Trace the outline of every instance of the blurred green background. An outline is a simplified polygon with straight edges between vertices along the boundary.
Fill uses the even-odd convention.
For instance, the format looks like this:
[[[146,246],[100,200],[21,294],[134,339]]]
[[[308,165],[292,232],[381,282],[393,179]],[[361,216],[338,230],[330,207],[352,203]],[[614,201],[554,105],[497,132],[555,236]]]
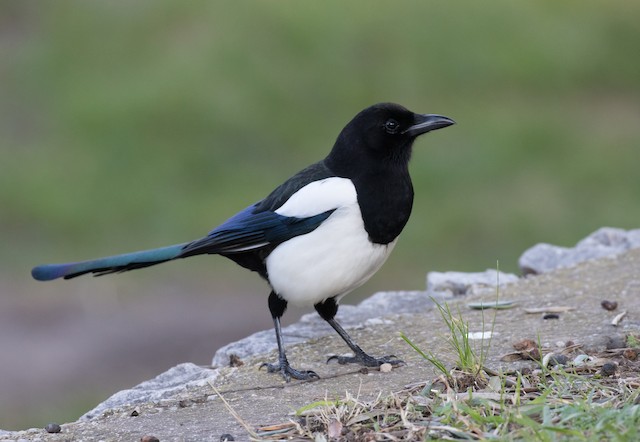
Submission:
[[[445,114],[459,122],[454,127],[425,136],[417,142],[411,167],[416,193],[414,213],[392,257],[380,273],[356,293],[361,297],[381,289],[423,289],[425,273],[431,270],[479,271],[499,265],[505,271],[517,271],[517,256],[539,241],[569,246],[601,226],[638,228],[640,217],[640,2],[621,1],[512,2],[344,1],[305,2],[21,1],[0,2],[0,234],[2,239],[0,281],[2,353],[14,371],[0,377],[0,428],[9,429],[72,420],[109,394],[143,380],[183,360],[173,351],[159,364],[145,352],[113,353],[123,359],[103,374],[85,370],[87,385],[26,376],[30,366],[64,366],[88,358],[68,347],[57,359],[38,360],[36,349],[24,357],[30,346],[44,345],[61,326],[91,311],[108,314],[140,309],[129,340],[136,341],[147,311],[135,302],[153,303],[157,292],[181,299],[171,315],[183,318],[173,337],[203,365],[227,336],[199,348],[177,333],[190,329],[192,321],[180,304],[199,304],[204,297],[227,296],[210,314],[219,323],[239,292],[252,294],[250,305],[265,322],[250,321],[229,340],[270,325],[264,284],[222,258],[205,258],[121,276],[85,282],[38,284],[29,279],[33,264],[90,258],[196,239],[236,211],[261,198],[295,171],[325,156],[342,126],[362,108],[380,101],[396,101],[417,112]],[[86,307],[74,311],[79,291],[116,300],[117,307]],[[144,349],[154,355],[159,344],[150,336]],[[28,394],[40,382],[49,386]],[[89,322],[74,333],[87,333]]]

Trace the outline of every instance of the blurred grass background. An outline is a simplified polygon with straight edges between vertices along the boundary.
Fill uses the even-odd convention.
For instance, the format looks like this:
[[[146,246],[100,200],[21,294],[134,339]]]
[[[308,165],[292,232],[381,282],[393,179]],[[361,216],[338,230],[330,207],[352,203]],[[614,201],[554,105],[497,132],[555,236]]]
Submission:
[[[455,118],[459,125],[418,140],[411,168],[417,195],[412,218],[386,267],[358,293],[361,297],[381,289],[422,289],[427,270],[481,271],[500,261],[501,270],[516,271],[518,255],[538,241],[570,245],[603,225],[637,229],[640,217],[640,26],[640,3],[624,1],[510,2],[342,1],[306,2],[41,1],[0,2],[0,172],[1,298],[6,307],[18,299],[52,308],[56,300],[43,296],[51,290],[71,291],[74,283],[43,285],[30,281],[29,270],[34,264],[88,258],[182,242],[198,237],[238,210],[259,199],[295,171],[325,156],[342,126],[362,108],[380,101],[396,101],[418,112],[439,113]],[[202,259],[115,278],[115,296],[125,311],[133,290],[142,299],[171,285],[177,297],[185,292],[210,293],[258,292],[254,304],[269,325],[264,286],[254,277],[219,258]],[[149,364],[133,378],[126,376],[137,355],[127,354],[108,380],[78,392],[67,384],[65,393],[36,401],[0,400],[0,429],[42,425],[48,420],[72,420],[106,395],[158,373],[169,366]],[[219,343],[199,352],[198,364],[208,361]],[[24,347],[3,349],[8,358],[20,359]],[[8,346],[19,339],[16,329],[6,331]]]

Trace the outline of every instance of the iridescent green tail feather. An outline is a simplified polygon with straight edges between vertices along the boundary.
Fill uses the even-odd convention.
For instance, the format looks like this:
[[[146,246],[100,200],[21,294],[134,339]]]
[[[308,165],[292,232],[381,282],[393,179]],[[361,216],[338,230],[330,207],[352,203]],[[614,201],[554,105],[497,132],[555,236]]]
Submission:
[[[156,249],[136,252],[79,262],[41,265],[33,268],[32,273],[33,278],[40,281],[46,281],[59,278],[70,279],[88,273],[93,273],[97,276],[147,267],[181,257],[182,250],[188,243],[184,243]]]

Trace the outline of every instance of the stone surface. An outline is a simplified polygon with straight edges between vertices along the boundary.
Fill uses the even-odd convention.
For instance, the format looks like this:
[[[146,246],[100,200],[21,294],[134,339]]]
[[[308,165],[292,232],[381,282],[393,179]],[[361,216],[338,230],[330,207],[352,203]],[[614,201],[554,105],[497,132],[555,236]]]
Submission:
[[[343,398],[347,390],[364,401],[402,389],[407,385],[430,380],[436,376],[432,368],[398,336],[402,331],[421,349],[431,351],[451,366],[455,364],[454,353],[446,344],[447,329],[437,311],[424,302],[425,296],[399,294],[394,297],[376,295],[369,308],[381,309],[397,304],[410,313],[388,313],[378,309],[374,320],[361,320],[350,332],[365,350],[375,355],[395,354],[407,364],[386,373],[370,370],[365,374],[360,372],[359,367],[325,363],[327,353],[346,348],[335,333],[311,338],[305,344],[288,347],[289,360],[296,366],[314,369],[321,377],[318,381],[285,383],[277,376],[258,370],[259,362],[275,354],[250,356],[239,368],[220,367],[211,383],[207,379],[208,371],[188,364],[182,366],[188,383],[193,382],[193,388],[171,390],[158,394],[158,400],[106,409],[92,418],[62,425],[61,433],[48,435],[43,428],[0,434],[0,440],[50,441],[91,440],[139,440],[146,435],[155,435],[160,441],[183,440],[218,441],[223,433],[231,434],[238,440],[250,440],[249,432],[262,426],[289,422],[294,411],[324,398]],[[534,362],[503,362],[499,357],[513,351],[513,344],[524,339],[539,341],[545,346],[571,341],[587,349],[604,349],[611,338],[640,332],[640,249],[618,255],[612,259],[593,260],[574,267],[518,280],[501,288],[501,295],[517,302],[513,309],[493,311],[468,310],[465,303],[493,301],[494,293],[476,294],[448,299],[453,311],[460,311],[472,334],[491,328],[493,332],[485,364],[494,369],[512,370]],[[527,314],[525,309],[560,305],[573,308],[552,321],[544,320],[540,314]],[[619,302],[618,311],[609,312],[601,307],[602,298]],[[622,309],[628,314],[618,327],[610,326],[611,319]],[[238,421],[219,397],[218,391],[246,426]],[[153,381],[152,385],[164,384],[162,377]]]
[[[231,354],[243,360],[256,355],[264,355],[275,351],[277,347],[273,330],[265,330],[223,347],[217,351],[212,361],[212,367],[202,367],[189,363],[181,364],[154,378],[129,389],[118,392],[82,416],[80,420],[87,420],[104,413],[106,410],[146,403],[160,402],[166,399],[207,385],[219,376],[219,368],[229,366]],[[425,291],[405,291],[403,292],[379,292],[368,298],[356,306],[350,305],[341,305],[337,318],[345,328],[354,329],[383,324],[385,320],[381,317],[381,313],[390,314],[410,313],[418,309],[428,309],[433,303]],[[334,334],[333,329],[314,312],[302,317],[298,323],[283,328],[283,334],[287,347],[320,337]]]
[[[460,295],[466,295],[485,292],[489,291],[493,292],[496,285],[499,283],[501,287],[505,284],[515,283],[518,279],[517,275],[500,272],[492,269],[489,269],[484,272],[469,273],[461,272],[429,272],[427,275],[427,291],[430,296],[437,295],[445,296]]]
[[[453,352],[446,344],[447,330],[427,292],[380,292],[356,306],[342,306],[338,317],[362,348],[374,355],[395,354],[407,364],[386,374],[371,369],[364,375],[359,367],[325,363],[328,352],[345,351],[344,342],[315,314],[305,315],[299,323],[285,329],[289,360],[298,368],[315,370],[322,377],[318,381],[285,383],[277,376],[258,369],[259,363],[275,357],[275,340],[271,330],[259,333],[239,347],[228,346],[216,355],[219,367],[214,370],[189,364],[181,364],[151,380],[116,394],[74,423],[63,424],[61,433],[48,435],[43,428],[16,432],[0,432],[0,440],[51,441],[87,440],[137,440],[150,433],[162,440],[186,440],[217,441],[224,432],[234,435],[237,440],[248,440],[250,432],[262,425],[289,422],[292,411],[326,397],[344,397],[345,391],[356,392],[364,400],[403,389],[408,384],[432,379],[435,375],[432,368],[398,336],[402,331],[421,349],[427,349],[453,366]],[[640,332],[640,249],[620,254],[620,247],[633,248],[638,242],[637,231],[626,232],[615,229],[602,229],[576,246],[609,250],[608,258],[592,260],[570,268],[560,268],[539,276],[515,279],[502,274],[500,296],[516,301],[515,308],[489,312],[466,309],[467,302],[494,301],[495,293],[486,286],[496,280],[495,271],[489,271],[479,289],[453,289],[468,295],[447,300],[468,322],[470,334],[482,333],[491,322],[492,336],[485,365],[495,369],[514,369],[514,363],[501,361],[500,356],[511,351],[514,342],[529,338],[551,347],[557,342],[575,342],[585,349],[604,349],[611,340]],[[525,309],[562,305],[570,308],[552,321],[546,320],[540,315],[527,314]],[[244,366],[228,367],[229,354],[243,351]],[[618,302],[618,311],[608,311],[600,306],[603,299]],[[618,327],[611,327],[611,319],[622,310],[628,312]],[[456,274],[453,282],[470,276]]]
[[[158,402],[174,396],[178,393],[206,386],[210,382],[214,382],[218,375],[217,371],[190,363],[184,363],[174,367],[152,379],[144,382],[130,389],[121,391],[113,395],[90,411],[81,416],[80,420],[87,420],[102,414],[107,410],[128,405],[133,405],[150,402]]]
[[[396,292],[379,292],[364,300],[356,306],[350,305],[341,305],[336,318],[345,328],[357,328],[368,324],[369,322],[379,320],[381,313],[388,314],[395,314],[412,312],[417,308],[427,308],[434,305],[425,291],[398,291]],[[276,350],[275,332],[271,330],[266,330],[254,334],[242,340],[228,344],[217,351],[212,360],[212,367],[222,367],[228,365],[232,354],[242,359],[257,354],[265,354]],[[307,341],[311,338],[328,335],[335,333],[331,327],[314,312],[302,316],[298,322],[282,329],[286,347]]]
[[[623,229],[607,227],[603,227],[577,243],[575,247],[570,248],[541,243],[534,246],[523,253],[519,259],[519,266],[523,274],[539,274],[551,271],[558,268],[570,267],[585,261],[615,255],[631,249],[640,247],[640,229],[631,230],[627,231]]]
[[[341,305],[337,318],[345,328],[354,329],[384,324],[384,316],[427,310],[433,305],[432,297],[440,299],[456,295],[493,294],[498,281],[502,287],[518,281],[518,276],[489,269],[484,272],[469,273],[461,272],[429,272],[427,276],[427,291],[412,291],[378,292],[357,305]],[[229,366],[232,354],[242,360],[257,355],[263,355],[274,352],[277,348],[273,330],[264,330],[220,348],[212,358],[212,368],[204,368],[191,364],[181,364],[149,381],[144,382],[131,389],[118,392],[80,418],[90,419],[109,409],[150,402],[157,402],[193,388],[199,388],[216,379],[219,374],[218,368]],[[620,229],[603,228],[581,241],[572,249],[540,244],[523,254],[541,258],[542,268],[552,269],[593,257],[607,256],[640,245],[640,229],[628,232]],[[332,335],[334,331],[315,312],[302,316],[299,322],[282,329],[287,348],[319,337]],[[555,251],[540,254],[549,248]]]

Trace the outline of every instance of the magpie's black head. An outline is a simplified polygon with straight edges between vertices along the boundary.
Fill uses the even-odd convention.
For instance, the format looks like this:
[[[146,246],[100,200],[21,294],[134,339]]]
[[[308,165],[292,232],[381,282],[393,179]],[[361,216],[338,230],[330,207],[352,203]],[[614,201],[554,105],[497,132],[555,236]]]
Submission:
[[[416,114],[397,104],[391,103],[380,103],[365,109],[356,115],[341,132],[327,160],[334,164],[357,161],[367,158],[378,162],[407,164],[409,160],[413,143],[418,136],[430,131],[450,126],[455,123],[452,119],[440,115],[424,114]]]

